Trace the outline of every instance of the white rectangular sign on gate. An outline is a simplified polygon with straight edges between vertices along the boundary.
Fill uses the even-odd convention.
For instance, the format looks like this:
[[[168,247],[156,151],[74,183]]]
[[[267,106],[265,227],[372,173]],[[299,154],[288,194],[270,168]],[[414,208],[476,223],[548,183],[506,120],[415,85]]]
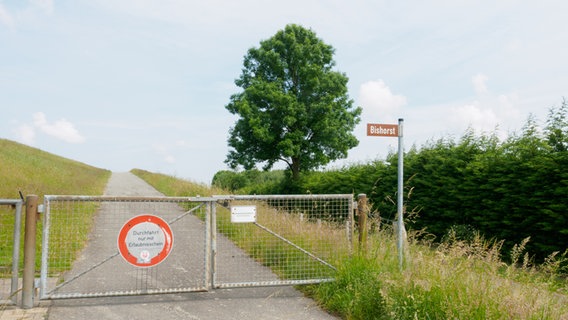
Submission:
[[[252,223],[256,222],[256,206],[232,206],[231,209],[231,222],[234,223]]]

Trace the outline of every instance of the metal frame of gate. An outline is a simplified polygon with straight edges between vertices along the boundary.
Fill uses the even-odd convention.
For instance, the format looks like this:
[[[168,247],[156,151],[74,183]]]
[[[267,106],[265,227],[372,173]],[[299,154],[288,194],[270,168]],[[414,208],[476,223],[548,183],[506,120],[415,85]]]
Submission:
[[[245,196],[181,197],[143,197],[67,196],[45,195],[44,208],[40,281],[40,299],[56,299],[205,291],[220,288],[310,284],[333,280],[338,247],[350,251],[353,232],[353,195]],[[174,249],[168,258],[159,265],[146,268],[136,268],[123,261],[117,249],[118,230],[128,218],[141,214],[156,214],[171,224],[174,234]],[[256,220],[246,223],[232,223],[230,207],[241,205],[255,206],[258,212]],[[64,241],[64,247],[72,247],[64,252],[57,252]],[[113,278],[110,274],[119,274],[120,281],[108,280]],[[84,291],[88,279],[92,290]],[[66,260],[61,267],[54,262],[60,260]],[[123,285],[117,283],[127,279],[132,282]],[[307,238],[300,237],[299,232],[311,235]],[[288,263],[288,269],[279,267],[281,263]],[[280,227],[289,224],[288,230]],[[325,238],[335,235],[334,239]]]
[[[23,200],[19,199],[0,199],[0,205],[9,205],[15,207],[14,213],[15,215],[14,219],[12,244],[12,255],[10,283],[10,291],[8,297],[0,296],[0,305],[5,304],[17,304],[17,293],[19,290],[19,260],[22,218],[22,212]]]
[[[352,251],[353,229],[353,214],[354,206],[352,194],[329,194],[325,195],[242,195],[214,196],[222,207],[229,208],[240,205],[257,207],[257,217],[254,222],[238,224],[228,223],[228,209],[224,213],[219,210],[213,211],[212,222],[216,224],[214,228],[212,249],[217,261],[214,265],[219,266],[214,271],[212,279],[215,288],[225,288],[255,286],[300,285],[332,281],[336,268],[337,259],[341,258],[343,253]],[[220,262],[229,250],[220,241],[220,237],[231,239],[247,253],[241,263],[238,256],[230,256],[229,263],[238,266],[239,270],[247,270],[254,269],[255,276],[251,278],[244,276],[235,276],[231,269],[222,268],[227,258]],[[269,271],[249,265],[250,258],[263,267],[269,267]]]
[[[210,289],[209,271],[211,263],[207,239],[211,231],[210,217],[215,199],[196,197],[126,197],[104,196],[59,196],[45,195],[44,200],[44,208],[40,281],[40,299],[57,299],[114,296],[205,291]],[[160,216],[174,228],[174,248],[179,247],[195,245],[198,249],[192,251],[193,257],[176,255],[177,259],[172,259],[172,254],[160,265],[144,268],[137,268],[122,260],[118,248],[118,232],[127,220],[141,214],[152,214]],[[182,270],[171,276],[163,269]],[[191,279],[178,279],[190,273]],[[193,230],[200,234],[190,234]],[[189,264],[193,269],[187,270]],[[191,219],[189,224],[183,223]],[[83,228],[77,232],[77,227]]]

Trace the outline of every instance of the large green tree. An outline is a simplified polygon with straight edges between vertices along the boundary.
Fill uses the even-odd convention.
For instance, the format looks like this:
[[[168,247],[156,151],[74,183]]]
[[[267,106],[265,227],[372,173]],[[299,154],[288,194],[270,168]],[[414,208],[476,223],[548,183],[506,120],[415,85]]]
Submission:
[[[226,109],[240,117],[231,129],[228,141],[230,148],[226,161],[232,168],[242,166],[246,169],[254,168],[259,163],[263,165],[263,169],[268,170],[277,162],[284,161],[288,166],[294,179],[298,179],[300,171],[314,169],[327,164],[331,161],[346,157],[348,150],[356,146],[358,141],[352,133],[355,126],[360,120],[361,108],[355,107],[347,92],[348,77],[343,73],[333,70],[335,63],[333,59],[334,48],[320,40],[313,31],[291,23],[271,38],[260,42],[260,47],[249,49],[244,58],[244,67],[240,76],[235,82],[243,91],[232,96]]]

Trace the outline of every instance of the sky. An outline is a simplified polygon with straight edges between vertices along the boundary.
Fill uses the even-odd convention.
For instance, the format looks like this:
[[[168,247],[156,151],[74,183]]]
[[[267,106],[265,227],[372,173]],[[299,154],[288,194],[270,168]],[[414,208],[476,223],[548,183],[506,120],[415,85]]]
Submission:
[[[328,168],[383,159],[390,152],[397,152],[398,138],[366,136],[366,123],[396,124],[399,118],[404,119],[403,144],[405,149],[442,138],[460,138],[469,127],[479,133],[496,133],[503,138],[520,130],[531,115],[543,124],[551,107],[558,107],[568,95],[568,28],[566,23],[567,1],[480,0],[382,1],[297,0],[279,1],[257,0],[226,1],[160,0],[0,0],[0,138],[12,140],[97,167],[122,172],[137,168],[208,184],[216,172],[229,169],[224,162],[229,151],[227,137],[237,118],[225,109],[231,95],[241,91],[233,82],[240,76],[246,51],[293,23],[312,29],[321,40],[335,48],[335,70],[347,74],[349,96],[363,111],[360,123],[353,132],[360,142],[346,158],[330,164]]]

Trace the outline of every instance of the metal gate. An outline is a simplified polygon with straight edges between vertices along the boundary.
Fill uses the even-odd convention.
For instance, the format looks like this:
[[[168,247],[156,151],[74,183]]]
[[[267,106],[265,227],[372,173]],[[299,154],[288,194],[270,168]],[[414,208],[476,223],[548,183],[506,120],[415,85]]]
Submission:
[[[251,286],[294,285],[316,283],[333,280],[338,260],[350,253],[353,228],[353,195],[287,195],[223,196],[218,197],[219,209],[214,212],[216,242],[212,246],[215,257],[214,287],[221,288]],[[255,207],[255,216],[239,219],[231,209]]]
[[[40,289],[40,299],[53,299],[205,291],[218,288],[316,283],[333,279],[337,258],[351,250],[353,219],[353,195],[311,195],[307,196],[226,196],[204,197],[137,197],[45,196],[42,243]],[[159,264],[146,267],[135,266],[127,262],[119,249],[120,241],[119,234],[127,221],[139,215],[153,215],[167,222],[173,235],[173,247],[168,257]]]
[[[19,261],[20,245],[22,218],[22,211],[23,201],[20,199],[0,199],[0,206],[10,206],[5,208],[0,208],[5,210],[0,210],[0,225],[5,231],[10,230],[10,226],[13,226],[12,233],[6,232],[1,232],[0,243],[1,249],[0,260],[0,306],[8,304],[17,304],[17,293],[19,290]]]

